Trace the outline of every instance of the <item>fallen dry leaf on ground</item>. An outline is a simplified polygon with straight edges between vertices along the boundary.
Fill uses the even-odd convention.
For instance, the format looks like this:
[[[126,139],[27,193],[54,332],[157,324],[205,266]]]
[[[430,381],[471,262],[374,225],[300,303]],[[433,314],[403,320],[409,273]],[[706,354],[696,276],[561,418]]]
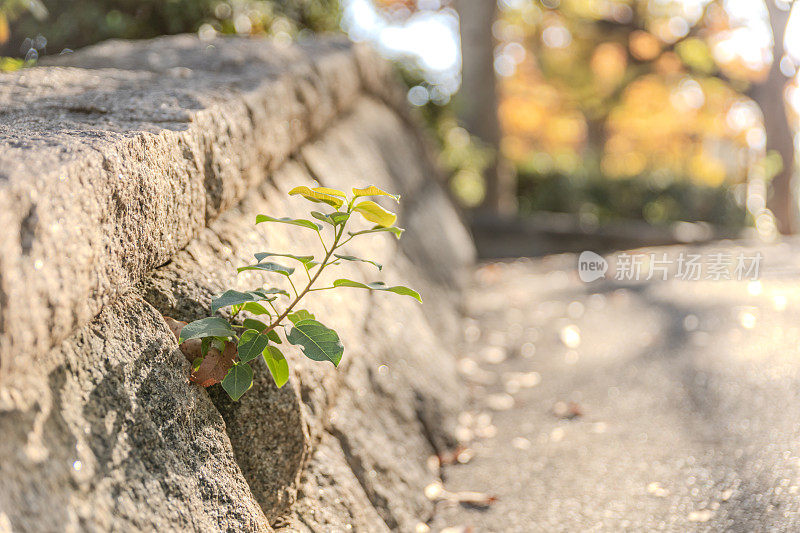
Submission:
[[[454,450],[444,452],[434,456],[438,461],[438,466],[445,466],[458,463],[465,464],[471,460],[474,456],[474,452],[473,450],[462,445],[460,445]]]
[[[474,529],[470,526],[466,525],[460,525],[458,526],[453,526],[447,527],[441,530],[440,533],[472,533]]]
[[[488,506],[497,501],[497,497],[480,492],[470,491],[451,492],[445,489],[440,480],[428,485],[424,491],[426,497],[432,501],[445,501],[453,503],[458,503],[463,505],[483,508]]]
[[[497,497],[479,492],[469,491],[465,491],[453,493],[449,493],[445,491],[447,498],[444,498],[449,501],[475,507],[487,507],[497,501]]]
[[[559,418],[568,419],[573,419],[584,415],[583,411],[580,405],[574,402],[557,402],[553,407],[553,414]]]

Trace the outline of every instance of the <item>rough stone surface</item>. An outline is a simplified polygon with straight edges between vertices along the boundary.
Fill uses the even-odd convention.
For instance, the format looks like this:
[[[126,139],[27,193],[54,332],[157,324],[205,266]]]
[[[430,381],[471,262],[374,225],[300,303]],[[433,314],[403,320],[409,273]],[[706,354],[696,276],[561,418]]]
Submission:
[[[59,67],[27,69],[0,77],[0,224],[5,230],[0,237],[4,252],[0,260],[0,372],[8,373],[16,358],[20,365],[53,347],[153,269],[165,262],[215,217],[240,200],[249,188],[264,179],[264,171],[274,170],[306,140],[317,134],[366,93],[359,69],[368,72],[369,86],[380,86],[378,79],[390,75],[372,53],[360,52],[357,57],[345,42],[332,39],[284,49],[256,39],[221,39],[205,44],[188,35],[141,42],[111,41],[56,60]],[[25,301],[25,308],[7,303]]]
[[[330,436],[326,436],[318,445],[305,472],[299,500],[289,515],[283,517],[276,525],[276,531],[309,533],[316,532],[360,531],[380,533],[390,531],[374,508],[359,481],[344,459],[344,453],[338,441]]]
[[[354,290],[318,293],[309,297],[307,305],[319,319],[337,329],[347,349],[339,369],[306,360],[289,349],[285,351],[292,367],[296,396],[286,389],[278,391],[266,376],[238,405],[224,400],[224,393],[210,390],[229,426],[232,445],[256,498],[270,517],[279,516],[293,500],[302,463],[316,440],[336,436],[350,468],[388,528],[406,530],[430,517],[433,509],[420,489],[435,479],[424,467],[427,457],[451,443],[448,421],[456,410],[455,371],[447,349],[420,305],[411,299]],[[280,277],[257,274],[235,275],[235,266],[250,263],[253,251],[293,249],[302,254],[320,253],[318,241],[310,231],[286,225],[251,225],[257,213],[301,217],[308,204],[301,200],[283,200],[291,186],[314,184],[308,167],[293,158],[237,207],[224,214],[167,265],[158,269],[141,285],[146,298],[164,313],[187,321],[207,314],[211,296],[227,286],[247,291],[267,281],[281,286]],[[353,241],[352,254],[372,257],[386,265],[388,279],[419,287],[435,309],[434,282],[411,265],[426,259],[407,255],[395,239],[382,234]],[[392,127],[398,136],[404,131],[385,107],[366,101],[337,127],[337,136],[348,137],[345,127],[371,128],[376,138]],[[323,284],[341,276],[367,280],[377,279],[379,273],[371,266],[347,264],[324,276]],[[350,153],[354,162],[370,157],[368,144]],[[370,177],[388,174],[387,162],[375,161]],[[334,168],[342,163],[334,159],[324,163],[321,154],[318,161],[324,168]],[[329,143],[327,132],[310,147]],[[440,209],[450,207],[439,189]],[[391,190],[392,182],[375,181]],[[302,415],[303,427],[296,421]],[[454,321],[452,307],[448,313]]]
[[[428,319],[437,324],[437,333],[450,343],[461,330],[453,321],[452,307],[458,305],[459,295],[458,290],[464,287],[469,266],[475,261],[475,251],[470,237],[455,210],[436,181],[431,179],[431,168],[411,162],[425,160],[425,145],[418,136],[398,135],[405,128],[399,117],[374,101],[368,100],[359,104],[358,111],[337,122],[320,138],[303,146],[300,151],[301,157],[311,175],[330,186],[347,189],[354,183],[372,183],[402,195],[402,204],[398,206],[390,201],[378,200],[388,209],[398,212],[400,225],[408,229],[399,243],[404,256],[411,258],[421,267],[420,272],[427,280],[426,291],[431,297],[426,300],[425,308]],[[371,243],[355,251],[366,254],[375,254]]]
[[[460,329],[458,289],[474,256],[473,244],[443,190],[389,68],[369,51],[334,39],[280,49],[265,41],[228,39],[202,43],[188,35],[135,43],[111,41],[58,60],[59,66],[30,69],[0,78],[0,173],[0,243],[7,252],[0,259],[0,476],[0,531],[7,523],[15,530],[270,530],[271,526],[288,531],[409,531],[432,517],[433,507],[421,490],[437,476],[426,468],[427,457],[454,443],[452,422],[460,401],[450,345]],[[218,386],[203,390],[186,382],[188,366],[160,314],[188,321],[208,315],[211,298],[225,288],[250,288],[278,281],[262,274],[234,275],[259,250],[319,253],[317,237],[302,228],[254,223],[255,215],[303,216],[310,204],[285,194],[292,186],[315,183],[347,189],[372,183],[404,195],[399,222],[408,229],[402,241],[380,234],[353,241],[349,253],[373,258],[387,266],[383,273],[363,264],[346,263],[327,276],[403,283],[421,290],[424,306],[409,298],[352,289],[314,293],[306,303],[319,319],[338,330],[347,350],[338,370],[284,349],[293,371],[288,385],[278,390],[263,365],[256,365],[256,385],[239,403],[230,402]]]
[[[185,380],[188,364],[159,313],[136,295],[124,296],[47,355],[46,360],[24,377],[21,389],[0,388],[0,515],[11,524],[12,531],[212,530],[270,530],[267,520],[253,497],[232,452],[223,420],[205,392]]]

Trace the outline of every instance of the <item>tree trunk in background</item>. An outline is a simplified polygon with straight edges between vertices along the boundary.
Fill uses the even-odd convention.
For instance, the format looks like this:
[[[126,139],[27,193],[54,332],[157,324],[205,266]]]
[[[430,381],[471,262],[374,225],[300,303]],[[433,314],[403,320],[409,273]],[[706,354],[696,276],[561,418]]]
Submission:
[[[462,80],[459,95],[459,117],[464,127],[490,147],[495,150],[496,156],[484,173],[486,188],[486,196],[482,205],[484,209],[498,213],[513,213],[516,208],[516,190],[513,170],[508,163],[502,160],[500,152],[501,134],[498,117],[498,103],[496,81],[494,67],[494,54],[495,42],[492,32],[492,25],[496,19],[497,5],[496,0],[457,0],[456,7],[459,15],[462,59]]]
[[[586,140],[583,152],[584,164],[592,174],[592,179],[602,175],[601,165],[605,147],[607,132],[607,115],[595,117],[591,116],[587,113],[584,113],[586,124]]]
[[[787,81],[780,68],[780,61],[784,54],[784,38],[790,12],[778,9],[771,0],[766,0],[774,40],[773,61],[768,77],[764,82],[753,87],[751,94],[763,113],[766,136],[766,151],[778,151],[783,161],[783,168],[771,181],[771,193],[768,200],[768,208],[773,212],[780,232],[784,234],[792,234],[796,229],[795,202],[792,184],[794,172],[794,148],[793,135],[787,118],[784,93]]]

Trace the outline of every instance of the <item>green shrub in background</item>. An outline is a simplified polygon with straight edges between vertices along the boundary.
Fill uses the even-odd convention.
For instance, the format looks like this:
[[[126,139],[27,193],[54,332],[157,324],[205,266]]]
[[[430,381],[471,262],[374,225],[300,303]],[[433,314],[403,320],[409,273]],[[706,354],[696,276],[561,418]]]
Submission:
[[[436,87],[426,80],[422,72],[412,59],[394,62],[405,85],[412,91],[422,88],[431,97],[421,106],[415,104],[423,123],[437,145],[440,165],[447,177],[453,197],[462,207],[471,208],[478,206],[483,200],[485,193],[484,171],[496,155],[494,150],[464,128],[459,123],[454,101],[450,95],[439,101],[436,96]]]
[[[602,177],[572,176],[556,173],[544,175],[520,171],[518,178],[519,207],[522,213],[548,211],[578,214],[602,222],[629,219],[639,219],[657,225],[680,221],[696,222],[701,221],[733,229],[743,228],[747,220],[746,210],[737,190],[728,186],[712,187],[699,185],[687,179],[668,179],[651,176],[641,176],[625,179],[610,179]]]
[[[9,0],[0,0],[0,18],[9,21],[5,42],[0,28],[0,55],[23,57],[33,48],[39,56],[44,53],[58,53],[66,48],[73,49],[111,38],[135,39],[197,31],[205,24],[223,33],[264,34],[285,34],[292,37],[305,30],[312,32],[338,31],[342,7],[338,0]]]

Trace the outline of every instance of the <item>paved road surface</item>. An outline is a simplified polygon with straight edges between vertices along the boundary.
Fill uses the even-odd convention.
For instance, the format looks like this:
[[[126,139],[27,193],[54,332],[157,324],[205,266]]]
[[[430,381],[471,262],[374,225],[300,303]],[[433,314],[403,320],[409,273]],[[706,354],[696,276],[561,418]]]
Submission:
[[[448,491],[483,491],[499,498],[485,510],[440,501],[432,530],[466,525],[477,531],[800,531],[800,250],[783,245],[762,248],[761,281],[598,281],[588,284],[578,280],[575,255],[483,265],[476,272],[468,307],[471,318],[464,331],[470,342],[459,365],[472,393],[472,402],[460,418],[462,438],[473,438],[463,459],[475,452],[470,462],[445,467],[444,487]],[[709,266],[722,246],[694,249]],[[740,249],[728,244],[724,251],[754,257],[756,248]],[[667,251],[675,262],[683,248],[648,249],[644,253]]]

